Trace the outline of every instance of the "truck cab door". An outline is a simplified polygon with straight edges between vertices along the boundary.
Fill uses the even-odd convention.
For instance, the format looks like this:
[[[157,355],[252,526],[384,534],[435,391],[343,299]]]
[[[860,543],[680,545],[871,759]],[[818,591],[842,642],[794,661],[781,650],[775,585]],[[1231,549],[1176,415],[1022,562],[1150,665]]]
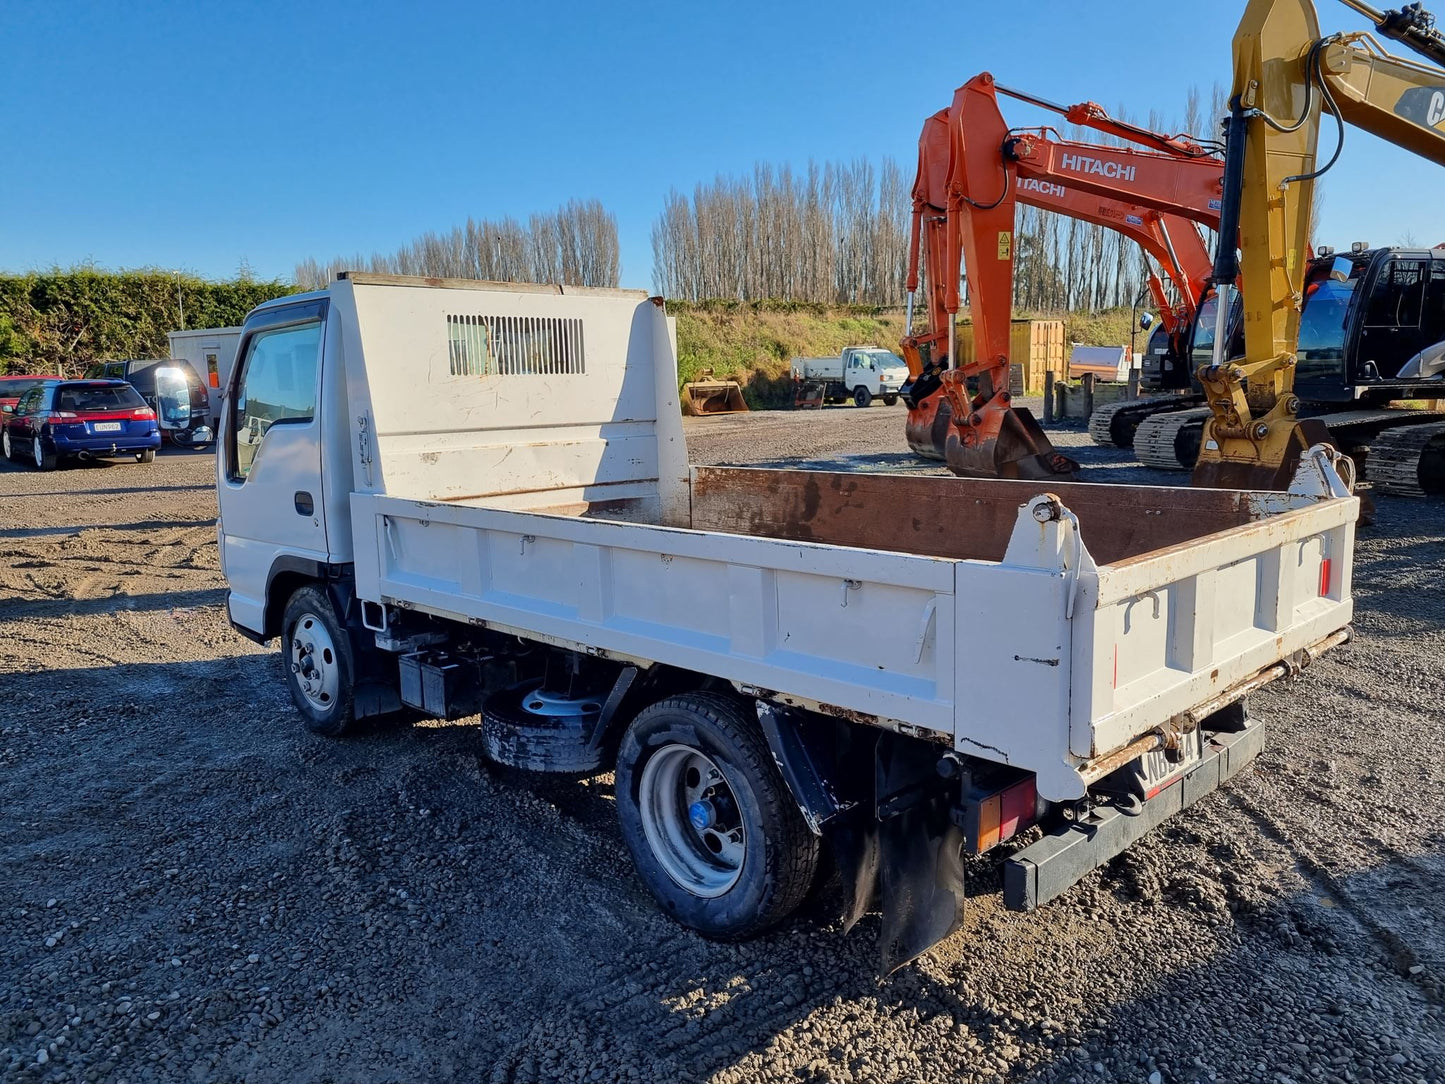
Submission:
[[[872,393],[876,393],[878,389],[876,375],[872,370],[871,361],[866,354],[854,353],[848,355],[845,370],[845,377],[844,382],[849,392],[861,385],[867,388]]]
[[[321,299],[265,311],[248,323],[231,379],[217,459],[222,566],[230,586],[229,607],[233,621],[257,632],[263,631],[267,590],[273,570],[288,563],[329,563],[323,499],[320,412],[321,362],[325,341],[327,302]]]

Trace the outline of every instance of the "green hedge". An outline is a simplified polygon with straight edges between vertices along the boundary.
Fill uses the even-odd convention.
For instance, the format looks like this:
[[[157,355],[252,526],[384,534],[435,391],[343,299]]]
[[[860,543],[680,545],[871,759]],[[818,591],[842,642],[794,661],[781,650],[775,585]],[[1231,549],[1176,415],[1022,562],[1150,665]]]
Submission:
[[[294,292],[297,287],[277,281],[210,282],[199,277],[156,270],[110,272],[87,268],[0,276],[0,372],[38,372],[76,375],[95,360],[166,357],[169,349],[166,332],[180,328],[182,301],[186,328],[236,326],[257,303]]]

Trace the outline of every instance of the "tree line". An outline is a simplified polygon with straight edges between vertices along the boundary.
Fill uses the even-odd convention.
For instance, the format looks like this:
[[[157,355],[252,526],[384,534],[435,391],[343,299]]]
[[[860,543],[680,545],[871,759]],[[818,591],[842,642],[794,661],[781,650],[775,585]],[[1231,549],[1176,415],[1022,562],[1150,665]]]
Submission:
[[[525,225],[514,218],[473,220],[444,233],[427,232],[392,253],[338,257],[324,263],[308,258],[295,266],[295,280],[302,289],[324,288],[341,271],[352,270],[407,275],[462,278],[506,282],[561,283],[580,286],[617,287],[621,273],[616,217],[597,200],[572,200],[554,212],[532,214]]]
[[[911,208],[909,184],[896,161],[886,157],[877,168],[870,162],[811,164],[800,174],[787,166],[757,165],[748,177],[722,177],[696,187],[690,197],[672,190],[651,232],[654,286],[665,296],[693,300],[718,297],[751,301],[772,298],[825,303],[895,305],[903,302]]]
[[[219,327],[239,325],[249,310],[262,302],[293,292],[296,287],[277,281],[257,281],[245,275],[231,282],[210,282],[196,276],[154,269],[116,272],[82,267],[0,276],[0,373],[18,372],[75,377],[94,361],[168,357],[167,332],[183,327]]]

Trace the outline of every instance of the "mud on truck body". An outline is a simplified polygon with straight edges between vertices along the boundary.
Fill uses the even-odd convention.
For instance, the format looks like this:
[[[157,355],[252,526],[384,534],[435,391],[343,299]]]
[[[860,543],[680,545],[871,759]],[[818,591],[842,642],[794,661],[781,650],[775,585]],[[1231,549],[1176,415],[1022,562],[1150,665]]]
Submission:
[[[338,737],[364,717],[405,709],[450,719],[479,716],[478,749],[504,765],[580,775],[613,770],[621,830],[642,882],[676,920],[713,938],[747,938],[785,919],[826,876],[847,923],[880,909],[882,968],[900,966],[958,927],[966,856],[1001,851],[1005,903],[1023,911],[1044,904],[1162,820],[1221,784],[1258,754],[1266,726],[1244,708],[1248,691],[1293,672],[1349,634],[1351,557],[1357,508],[1328,449],[1312,451],[1288,494],[689,466],[679,418],[674,329],[661,300],[641,293],[351,275],[322,292],[270,301],[248,316],[226,403],[218,457],[221,550],[232,625],[262,643],[276,637],[297,711],[314,732]]]

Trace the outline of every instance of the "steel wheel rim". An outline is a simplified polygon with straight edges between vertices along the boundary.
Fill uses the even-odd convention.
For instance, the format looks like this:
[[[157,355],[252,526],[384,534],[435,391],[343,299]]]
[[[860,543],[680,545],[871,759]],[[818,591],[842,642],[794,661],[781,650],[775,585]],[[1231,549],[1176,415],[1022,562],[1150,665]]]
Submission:
[[[32,452],[34,464],[38,468],[43,467],[43,451],[40,438],[37,433],[32,439]]]
[[[321,619],[313,613],[305,612],[298,617],[293,627],[291,639],[290,661],[291,671],[304,698],[314,707],[321,711],[330,710],[335,704],[340,683],[339,662],[334,643]]]
[[[642,826],[651,851],[668,876],[682,888],[700,898],[717,898],[732,888],[740,878],[746,855],[746,838],[733,789],[712,759],[688,746],[673,743],[660,749],[646,761],[639,784],[639,803]]]
[[[10,436],[7,429],[0,438],[0,443],[3,443],[3,448],[0,448],[5,458],[9,459],[13,458]]]

